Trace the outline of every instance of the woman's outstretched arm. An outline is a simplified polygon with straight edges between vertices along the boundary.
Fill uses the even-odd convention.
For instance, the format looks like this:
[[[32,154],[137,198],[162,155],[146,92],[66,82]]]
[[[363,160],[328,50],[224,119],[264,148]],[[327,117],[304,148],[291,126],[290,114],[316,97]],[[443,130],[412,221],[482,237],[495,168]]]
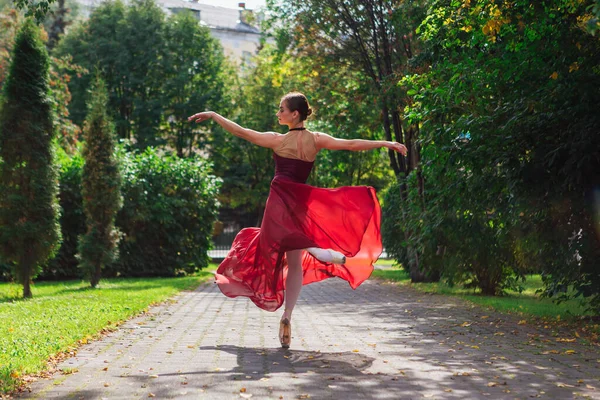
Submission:
[[[407,155],[407,149],[404,145],[397,142],[374,140],[352,139],[339,139],[323,133],[319,133],[318,138],[316,143],[318,148],[322,149],[337,150],[343,150],[358,151],[375,149],[385,147],[400,153],[405,156]]]
[[[211,118],[227,131],[232,134],[259,146],[269,148],[274,148],[279,144],[280,139],[283,135],[273,132],[260,132],[245,128],[226,118],[212,111],[208,111],[195,114],[189,117],[187,121],[194,121],[197,123],[202,122]]]

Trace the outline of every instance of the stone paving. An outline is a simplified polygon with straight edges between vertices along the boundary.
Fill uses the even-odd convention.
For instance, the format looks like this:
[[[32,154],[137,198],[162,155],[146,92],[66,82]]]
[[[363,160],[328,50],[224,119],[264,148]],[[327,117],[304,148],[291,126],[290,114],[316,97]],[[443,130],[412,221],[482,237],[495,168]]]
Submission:
[[[512,316],[502,315],[451,297],[424,294],[409,288],[369,280],[354,292],[344,281],[332,279],[304,287],[292,321],[293,337],[291,350],[281,350],[277,338],[279,313],[269,313],[258,309],[246,299],[230,299],[222,295],[214,284],[203,285],[194,291],[181,293],[173,301],[151,309],[150,313],[127,322],[118,330],[100,340],[81,347],[75,356],[64,361],[58,368],[70,372],[34,382],[22,397],[36,399],[134,399],[138,398],[183,399],[518,399],[543,398],[547,399],[600,398],[600,350],[572,340],[568,332],[553,332],[551,328],[533,326]]]

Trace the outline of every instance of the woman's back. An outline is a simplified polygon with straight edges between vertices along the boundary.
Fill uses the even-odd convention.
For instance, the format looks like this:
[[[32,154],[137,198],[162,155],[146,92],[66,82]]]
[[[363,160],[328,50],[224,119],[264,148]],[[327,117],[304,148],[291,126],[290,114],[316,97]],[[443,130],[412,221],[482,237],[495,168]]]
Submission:
[[[294,130],[285,134],[280,144],[273,149],[276,154],[281,157],[305,161],[313,163],[319,150],[318,149],[316,143],[318,137],[318,133],[314,133],[307,130]]]

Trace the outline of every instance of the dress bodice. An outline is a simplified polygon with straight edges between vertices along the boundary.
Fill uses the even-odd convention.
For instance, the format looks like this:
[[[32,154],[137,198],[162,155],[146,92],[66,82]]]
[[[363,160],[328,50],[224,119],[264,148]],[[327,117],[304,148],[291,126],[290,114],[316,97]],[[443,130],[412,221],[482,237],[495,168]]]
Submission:
[[[314,161],[318,152],[317,144],[317,140],[319,136],[319,132],[313,132],[306,130],[292,130],[283,136],[283,138],[277,147],[276,146],[273,150],[276,154],[284,158],[297,159],[310,162]]]
[[[307,161],[283,157],[274,152],[273,155],[275,162],[275,178],[281,178],[301,183],[305,183],[309,176],[315,161]]]

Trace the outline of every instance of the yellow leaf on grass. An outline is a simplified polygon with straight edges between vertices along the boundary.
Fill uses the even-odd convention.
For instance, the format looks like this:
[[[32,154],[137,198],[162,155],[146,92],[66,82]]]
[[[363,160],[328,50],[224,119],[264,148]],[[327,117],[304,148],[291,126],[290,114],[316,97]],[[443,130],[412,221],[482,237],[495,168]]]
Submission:
[[[555,72],[557,71],[553,72],[550,76],[551,79],[556,80],[558,77],[559,76],[557,72]]]

